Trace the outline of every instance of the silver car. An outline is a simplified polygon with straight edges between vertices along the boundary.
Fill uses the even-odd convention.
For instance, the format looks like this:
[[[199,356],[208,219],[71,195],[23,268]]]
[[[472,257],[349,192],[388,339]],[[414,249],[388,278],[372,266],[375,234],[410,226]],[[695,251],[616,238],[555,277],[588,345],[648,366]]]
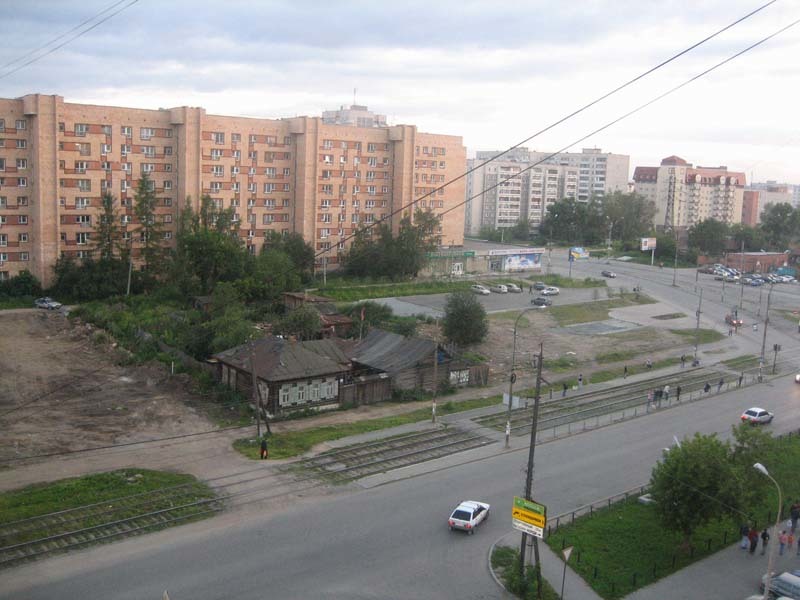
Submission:
[[[459,504],[451,514],[448,520],[448,525],[450,530],[459,529],[466,531],[471,535],[479,524],[489,518],[490,504],[476,501],[464,501]]]
[[[470,288],[472,292],[481,295],[488,295],[490,294],[490,290],[484,286],[479,284],[475,284],[470,287]]]

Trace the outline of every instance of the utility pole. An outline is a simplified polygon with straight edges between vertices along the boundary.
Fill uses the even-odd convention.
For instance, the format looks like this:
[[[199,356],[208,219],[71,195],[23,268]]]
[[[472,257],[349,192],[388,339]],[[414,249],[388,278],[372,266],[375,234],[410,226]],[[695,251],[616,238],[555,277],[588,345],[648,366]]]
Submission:
[[[260,414],[261,410],[260,399],[260,395],[258,389],[258,383],[256,373],[255,341],[251,341],[250,344],[251,381],[252,385],[252,398],[256,408],[257,438],[259,441],[261,438],[261,433]]]
[[[434,334],[434,344],[433,361],[434,359],[433,372],[434,379],[433,386],[433,393],[431,411],[432,409],[432,423],[436,423],[436,398],[438,387],[438,336]]]
[[[769,323],[769,312],[771,297],[771,295],[775,284],[771,284],[767,299],[766,309],[765,314],[764,329],[763,333],[759,367],[759,381],[762,381],[762,371],[765,360],[765,351],[767,331]]]
[[[781,345],[777,344],[774,344],[773,349],[774,353],[774,357],[772,371],[773,376],[776,372],[776,365],[778,352],[781,350]]]
[[[695,339],[693,359],[693,367],[697,362],[697,354],[699,342],[699,331],[701,310],[702,302],[703,290],[701,287],[700,292],[698,307],[696,313],[696,318]]]
[[[515,321],[514,326],[511,371],[509,375],[509,382],[507,418],[505,433],[505,447],[507,450],[510,446],[511,418],[513,399],[513,387],[516,380],[515,366],[516,350],[516,334],[519,321],[524,314],[529,311],[534,309],[536,307],[527,307],[520,312]]]
[[[534,459],[538,421],[542,377],[543,359],[543,344],[540,343],[540,351],[538,355],[533,417],[531,431],[526,477],[524,498],[528,500],[532,500],[532,491],[534,464]],[[535,569],[537,580],[537,597],[542,599],[542,588],[541,569],[538,542],[538,537],[534,536],[533,541],[534,551]],[[523,532],[521,537],[520,554],[520,581],[524,581],[524,571],[527,540],[527,534]]]
[[[323,265],[323,285],[326,286],[327,284],[327,257],[326,255],[322,257]]]
[[[127,281],[126,296],[130,295],[131,282],[132,276],[132,268],[133,260],[132,249],[133,251],[132,236],[129,240],[129,265]]]
[[[739,281],[741,289],[740,294],[739,309],[743,309],[743,302],[744,284],[742,281],[744,270],[744,241],[743,239],[741,244],[740,261],[740,270]]]
[[[675,251],[674,258],[673,279],[672,286],[677,288],[676,277],[677,273],[678,255],[678,242],[679,238],[678,234],[677,229],[674,229],[675,237]]]

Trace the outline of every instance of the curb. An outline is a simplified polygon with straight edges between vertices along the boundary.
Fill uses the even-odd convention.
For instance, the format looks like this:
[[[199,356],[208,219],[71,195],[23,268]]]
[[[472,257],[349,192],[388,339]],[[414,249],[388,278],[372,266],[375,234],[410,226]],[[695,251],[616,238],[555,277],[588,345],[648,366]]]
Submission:
[[[498,543],[508,535],[508,532],[493,542],[488,552],[487,561],[487,565],[490,573],[493,579],[498,586],[507,594],[513,597],[514,596],[504,585],[500,580],[496,574],[492,566],[491,562],[491,558],[496,547]]]

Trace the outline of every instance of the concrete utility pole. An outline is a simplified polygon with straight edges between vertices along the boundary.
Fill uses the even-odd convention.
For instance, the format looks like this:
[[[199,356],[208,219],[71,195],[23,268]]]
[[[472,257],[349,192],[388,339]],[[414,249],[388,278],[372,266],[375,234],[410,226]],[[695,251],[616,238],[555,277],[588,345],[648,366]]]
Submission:
[[[678,254],[678,244],[679,238],[678,234],[677,229],[674,229],[675,237],[675,251],[674,258],[673,279],[672,286],[677,288],[676,278],[677,274]]]
[[[261,410],[260,401],[260,395],[258,389],[258,383],[256,373],[256,368],[255,345],[254,341],[250,341],[251,382],[252,386],[252,398],[255,405],[257,429],[257,439],[261,440],[261,433],[260,414]]]
[[[540,351],[538,355],[533,417],[532,422],[525,487],[524,498],[528,500],[532,500],[532,491],[536,437],[538,422],[542,376],[543,360],[543,344],[540,344]],[[538,543],[538,537],[534,536],[533,541],[534,551],[535,569],[537,580],[537,597],[542,599],[542,585],[540,559]],[[527,541],[527,535],[524,531],[522,535],[520,549],[520,580],[524,582],[524,573],[525,557]]]
[[[771,297],[771,295],[775,284],[771,284],[767,299],[765,314],[764,329],[762,339],[759,368],[759,381],[762,381],[762,372],[765,360],[765,352],[767,332],[769,321],[769,312]]]
[[[696,317],[695,340],[693,358],[693,367],[697,361],[697,354],[699,342],[699,331],[701,310],[702,302],[703,290],[701,287],[700,292],[698,307],[696,313]]]
[[[740,276],[739,274],[740,279],[739,281],[741,289],[740,294],[739,308],[742,309],[743,307],[743,302],[744,284],[742,281],[744,270],[744,241],[743,239],[741,244],[740,261]]]
[[[535,307],[527,307],[520,312],[516,319],[514,324],[513,343],[511,370],[509,376],[509,382],[507,418],[505,433],[505,447],[507,450],[510,446],[511,416],[513,399],[513,387],[516,380],[515,366],[516,348],[516,341],[517,329],[519,321],[524,314]]]

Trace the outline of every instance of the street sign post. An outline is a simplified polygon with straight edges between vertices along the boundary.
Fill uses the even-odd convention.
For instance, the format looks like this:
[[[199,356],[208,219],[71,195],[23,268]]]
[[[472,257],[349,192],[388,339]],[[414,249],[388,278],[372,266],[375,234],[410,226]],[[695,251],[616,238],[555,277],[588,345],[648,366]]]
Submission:
[[[530,500],[515,496],[512,511],[512,527],[527,534],[535,536],[539,538],[543,538],[543,533],[546,526],[546,507],[543,505]]]

